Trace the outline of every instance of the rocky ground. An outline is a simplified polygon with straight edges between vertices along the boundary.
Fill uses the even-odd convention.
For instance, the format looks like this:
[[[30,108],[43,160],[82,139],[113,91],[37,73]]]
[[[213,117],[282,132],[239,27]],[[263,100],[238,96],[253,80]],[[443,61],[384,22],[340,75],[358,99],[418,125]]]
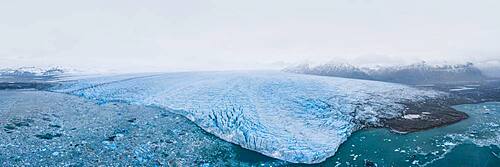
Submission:
[[[397,118],[385,120],[383,124],[395,132],[402,133],[406,133],[419,131],[447,125],[455,123],[468,118],[468,116],[465,112],[458,111],[450,107],[450,105],[434,100],[418,103],[406,103],[405,106],[407,107],[405,112],[403,116]]]
[[[128,104],[114,103],[99,105],[87,100],[75,96],[34,90],[0,90],[0,166],[97,166],[102,165],[113,166],[240,166],[255,165],[264,162],[276,165],[284,163],[243,149],[237,146],[221,140],[214,136],[207,133],[183,117],[158,108],[136,106]],[[249,155],[255,158],[250,159],[243,157]]]
[[[463,112],[457,111],[449,106],[463,104],[479,103],[491,101],[500,101],[500,79],[491,79],[486,81],[476,82],[448,83],[443,83],[419,86],[424,89],[432,89],[448,93],[449,95],[443,99],[430,100],[419,103],[405,103],[406,111],[402,117],[392,119],[384,120],[384,125],[394,131],[401,133],[405,133],[419,131],[452,124],[468,118],[467,114]]]

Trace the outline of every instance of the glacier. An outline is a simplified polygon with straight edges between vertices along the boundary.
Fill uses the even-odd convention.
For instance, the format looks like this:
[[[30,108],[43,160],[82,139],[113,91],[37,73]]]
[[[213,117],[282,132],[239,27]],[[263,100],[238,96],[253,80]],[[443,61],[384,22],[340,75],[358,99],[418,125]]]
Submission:
[[[401,102],[417,102],[432,98],[439,98],[443,94],[435,91],[418,89],[398,84],[364,80],[296,74],[272,71],[228,71],[224,72],[187,72],[144,74],[130,74],[90,77],[64,81],[60,85],[53,87],[51,91],[71,94],[95,100],[100,103],[117,102],[122,102],[159,107],[183,115],[206,131],[218,137],[248,149],[256,151],[268,156],[295,163],[305,163],[310,164],[322,162],[327,158],[333,156],[340,145],[355,131],[367,126],[378,126],[382,118],[390,118],[401,116],[406,107]]]

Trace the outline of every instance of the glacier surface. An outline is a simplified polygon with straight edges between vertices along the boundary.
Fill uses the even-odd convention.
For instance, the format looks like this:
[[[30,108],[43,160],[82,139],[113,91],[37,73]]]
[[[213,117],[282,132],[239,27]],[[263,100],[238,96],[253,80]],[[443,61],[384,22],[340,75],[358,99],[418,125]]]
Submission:
[[[52,91],[72,94],[99,101],[103,103],[116,101],[161,107],[185,116],[205,130],[225,140],[272,157],[296,163],[318,163],[335,154],[340,144],[345,141],[350,134],[367,125],[378,125],[380,119],[400,116],[405,107],[399,102],[416,101],[440,97],[440,93],[432,91],[416,89],[402,85],[382,82],[340,78],[315,76],[266,71],[239,71],[237,72],[189,72],[154,74],[144,74],[105,76],[67,81],[51,89]]]

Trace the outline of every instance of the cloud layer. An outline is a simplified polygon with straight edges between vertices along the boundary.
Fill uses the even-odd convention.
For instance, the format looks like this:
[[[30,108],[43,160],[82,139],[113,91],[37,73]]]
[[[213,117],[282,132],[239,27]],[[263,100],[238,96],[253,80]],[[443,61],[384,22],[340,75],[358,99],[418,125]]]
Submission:
[[[23,65],[44,66],[54,65],[85,68],[104,68],[133,71],[254,69],[279,68],[287,64],[306,61],[314,62],[335,61],[347,62],[355,64],[404,64],[424,60],[428,61],[458,63],[465,61],[480,62],[494,62],[500,60],[500,22],[496,21],[500,13],[500,1],[486,0],[475,1],[455,0],[432,1],[360,0],[317,1],[281,0],[269,2],[261,0],[242,2],[226,0],[213,1],[197,0],[175,1],[101,1],[95,0],[76,2],[50,0],[29,2],[13,1],[0,2],[0,66],[19,66]]]

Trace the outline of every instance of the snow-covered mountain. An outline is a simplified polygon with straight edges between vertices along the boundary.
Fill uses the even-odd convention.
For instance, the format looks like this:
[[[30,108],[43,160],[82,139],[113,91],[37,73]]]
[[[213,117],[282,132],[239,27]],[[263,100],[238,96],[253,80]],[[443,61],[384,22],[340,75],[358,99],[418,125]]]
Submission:
[[[380,125],[382,119],[401,116],[405,108],[400,102],[416,102],[441,97],[441,93],[428,90],[422,90],[398,84],[382,82],[332,77],[324,77],[278,72],[258,72],[246,71],[244,72],[191,72],[156,74],[152,75],[144,74],[124,75],[89,78],[64,82],[60,85],[52,88],[52,91],[71,94],[95,100],[102,103],[117,101],[143,105],[156,106],[175,112],[186,117],[208,132],[228,141],[271,157],[298,163],[318,163],[334,155],[340,145],[355,131],[365,126],[372,125]]]
[[[367,69],[364,71],[374,79],[382,81],[410,84],[442,83],[447,82],[477,81],[485,80],[485,77],[479,69],[475,67],[473,63],[458,64],[452,65],[430,65],[424,62],[420,62],[422,63],[418,63],[405,66],[398,66],[386,67],[375,69]]]
[[[324,64],[312,67],[311,68],[309,64],[303,64],[296,66],[292,66],[284,69],[285,72],[290,72],[304,74],[308,74],[324,76],[331,76],[348,78],[361,79],[371,79],[371,77],[359,68],[350,64],[343,63],[337,64],[330,63],[328,64]]]
[[[0,76],[6,76],[25,77],[42,77],[40,76],[47,77],[56,76],[61,75],[65,73],[65,70],[56,67],[48,68],[27,67],[26,67],[22,67],[18,68],[12,68],[0,69]]]
[[[310,74],[315,75],[340,77],[361,79],[410,84],[423,84],[434,83],[472,81],[480,81],[486,78],[479,69],[474,66],[474,64],[470,63],[450,65],[431,65],[424,62],[409,65],[399,66],[391,66],[365,67],[363,68],[348,64],[334,64],[330,63],[312,67],[306,64],[304,64],[297,66],[293,66],[285,69],[283,71],[304,74]]]

